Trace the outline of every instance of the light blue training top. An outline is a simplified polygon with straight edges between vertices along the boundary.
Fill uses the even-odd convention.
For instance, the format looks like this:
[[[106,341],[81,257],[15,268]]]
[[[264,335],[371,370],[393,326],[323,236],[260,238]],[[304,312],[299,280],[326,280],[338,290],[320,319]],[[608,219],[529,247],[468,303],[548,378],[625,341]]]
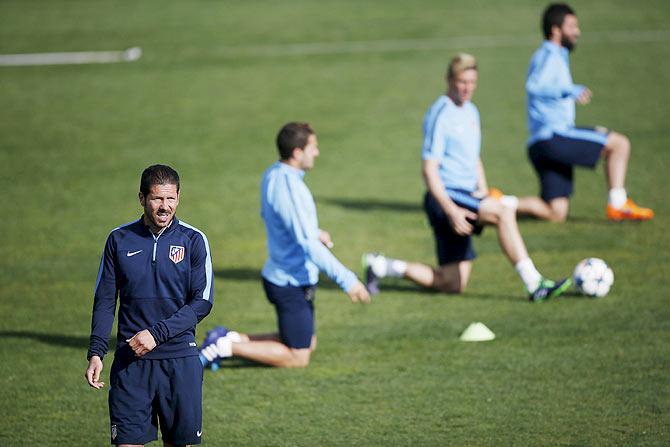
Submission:
[[[442,95],[431,105],[424,118],[423,125],[423,133],[424,137],[422,151],[423,160],[439,160],[439,176],[445,188],[450,189],[458,189],[472,192],[476,190],[478,178],[478,163],[480,155],[481,137],[479,112],[474,104],[468,101],[458,107],[447,95]]]
[[[574,84],[570,71],[569,60],[569,51],[565,48],[548,41],[544,41],[540,48],[536,50],[531,59],[526,82],[528,127],[529,133],[528,145],[551,138],[555,132],[566,132],[575,126],[575,100],[584,90],[586,86]]]
[[[358,281],[356,275],[341,264],[333,254],[319,241],[319,229],[315,203],[311,194],[303,180],[305,172],[282,162],[276,162],[264,172],[261,187],[261,215],[266,226],[268,258],[262,270],[262,276],[268,281],[279,286],[304,286],[315,285],[318,281],[319,271],[322,271],[346,292]]]

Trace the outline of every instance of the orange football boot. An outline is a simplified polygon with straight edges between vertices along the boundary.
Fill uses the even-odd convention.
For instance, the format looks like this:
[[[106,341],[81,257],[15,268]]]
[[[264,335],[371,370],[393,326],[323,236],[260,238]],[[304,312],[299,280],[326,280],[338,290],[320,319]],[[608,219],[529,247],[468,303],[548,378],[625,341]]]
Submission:
[[[607,209],[607,215],[608,219],[614,221],[631,220],[644,221],[652,219],[654,216],[653,210],[636,205],[629,197],[626,201],[623,207],[619,209],[613,207],[612,205],[608,204]]]
[[[494,199],[499,200],[504,196],[503,192],[497,188],[493,187],[488,189],[488,196]]]

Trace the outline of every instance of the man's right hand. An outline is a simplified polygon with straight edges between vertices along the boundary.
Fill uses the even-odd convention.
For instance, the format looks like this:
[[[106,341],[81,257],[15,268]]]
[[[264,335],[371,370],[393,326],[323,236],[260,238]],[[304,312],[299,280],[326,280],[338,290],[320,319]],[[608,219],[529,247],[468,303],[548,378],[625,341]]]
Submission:
[[[453,229],[458,235],[463,236],[471,235],[474,228],[472,224],[468,220],[476,221],[478,218],[477,214],[464,208],[458,207],[454,207],[447,215]]]
[[[359,302],[368,303],[370,302],[370,296],[368,291],[366,287],[358,280],[347,292],[352,302],[355,303]]]
[[[90,386],[96,389],[100,389],[104,387],[105,383],[99,381],[100,377],[103,367],[102,361],[99,356],[92,356],[89,361],[89,364],[85,374],[85,378]]]

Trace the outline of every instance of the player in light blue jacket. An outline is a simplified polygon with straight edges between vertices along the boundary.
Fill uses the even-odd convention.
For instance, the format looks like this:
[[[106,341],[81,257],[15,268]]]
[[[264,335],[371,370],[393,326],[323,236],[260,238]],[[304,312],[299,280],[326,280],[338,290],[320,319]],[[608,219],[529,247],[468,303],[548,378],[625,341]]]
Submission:
[[[461,54],[453,58],[447,70],[447,92],[436,100],[425,115],[423,129],[424,136],[422,150],[423,174],[427,189],[424,206],[435,237],[438,266],[434,267],[414,262],[407,262],[370,253],[364,255],[368,285],[371,292],[377,291],[378,279],[386,277],[403,277],[423,286],[447,293],[462,293],[466,288],[476,255],[471,236],[478,233],[483,225],[495,226],[502,251],[517,271],[531,301],[537,302],[561,295],[571,284],[570,278],[555,282],[545,278],[539,273],[529,255],[518,228],[514,209],[501,198],[489,193],[484,169],[480,156],[481,135],[479,114],[471,99],[477,86],[478,72],[475,58],[468,54]]]
[[[609,191],[606,213],[610,220],[650,220],[653,216],[653,210],[636,205],[626,194],[625,179],[630,151],[630,142],[626,136],[600,127],[575,127],[575,103],[583,105],[590,102],[593,94],[587,87],[574,83],[570,71],[569,54],[575,47],[580,31],[576,14],[566,3],[551,4],[544,12],[542,23],[545,39],[541,46],[532,56],[526,82],[529,139],[528,143],[528,154],[540,180],[540,197],[524,197],[518,201],[518,213],[554,221],[563,221],[568,217],[569,199],[573,192],[573,167],[580,166],[593,169],[600,158],[604,159]]]
[[[316,347],[314,316],[314,301],[319,272],[323,272],[330,278],[355,302],[369,302],[369,293],[353,272],[343,266],[330,250],[334,246],[329,233],[320,229],[313,197],[304,181],[305,171],[312,169],[319,151],[316,135],[309,124],[292,122],[285,125],[276,136],[280,159],[264,172],[261,187],[261,215],[265,224],[267,235],[268,258],[262,270],[262,282],[267,297],[276,310],[279,329],[277,333],[258,335],[242,334],[219,326],[209,332],[202,346],[201,359],[204,365],[216,365],[219,359],[235,356],[277,367],[304,367],[308,365],[311,354]]]

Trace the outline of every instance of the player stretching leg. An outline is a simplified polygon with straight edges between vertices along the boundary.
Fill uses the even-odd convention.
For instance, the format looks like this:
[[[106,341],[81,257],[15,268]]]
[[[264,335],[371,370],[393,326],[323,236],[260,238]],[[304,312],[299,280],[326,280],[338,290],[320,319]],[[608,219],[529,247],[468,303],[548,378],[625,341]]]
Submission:
[[[373,293],[378,291],[377,279],[390,276],[403,277],[423,286],[447,293],[462,293],[467,285],[475,256],[471,235],[481,229],[480,225],[492,225],[496,227],[501,249],[517,271],[532,301],[542,301],[559,295],[571,285],[569,278],[556,282],[544,278],[538,271],[530,258],[518,228],[514,208],[489,193],[483,165],[480,158],[480,123],[478,110],[471,100],[477,85],[478,72],[475,57],[461,53],[450,62],[446,77],[448,91],[431,106],[424,119],[423,174],[428,191],[425,196],[424,206],[434,231],[439,268],[397,260],[374,254],[365,254],[363,259],[369,289]]]
[[[323,271],[345,291],[353,302],[369,302],[369,293],[356,275],[341,264],[329,249],[334,245],[328,232],[319,229],[315,203],[312,196],[303,179],[306,171],[312,169],[319,152],[316,135],[308,123],[289,123],[282,128],[277,137],[277,145],[281,159],[265,171],[261,187],[261,214],[264,221],[268,238],[268,258],[262,271],[263,286],[267,297],[276,310],[279,329],[277,333],[250,335],[229,331],[223,327],[218,327],[208,333],[200,352],[203,365],[215,365],[219,359],[234,356],[277,367],[306,367],[309,363],[311,354],[316,347],[316,337],[314,327],[314,300],[319,271]]]
[[[599,159],[603,157],[609,191],[606,213],[609,220],[648,220],[653,218],[653,210],[636,205],[627,195],[625,180],[630,152],[630,142],[626,136],[600,127],[590,128],[575,127],[575,103],[582,105],[590,103],[592,93],[587,87],[573,83],[569,65],[569,53],[574,49],[580,34],[577,18],[574,11],[566,4],[552,4],[545,11],[543,17],[543,31],[546,39],[532,57],[526,83],[529,128],[528,155],[539,177],[541,189],[540,197],[524,197],[518,200],[518,213],[552,221],[566,221],[569,209],[569,198],[573,191],[573,166],[581,166],[593,169]]]

